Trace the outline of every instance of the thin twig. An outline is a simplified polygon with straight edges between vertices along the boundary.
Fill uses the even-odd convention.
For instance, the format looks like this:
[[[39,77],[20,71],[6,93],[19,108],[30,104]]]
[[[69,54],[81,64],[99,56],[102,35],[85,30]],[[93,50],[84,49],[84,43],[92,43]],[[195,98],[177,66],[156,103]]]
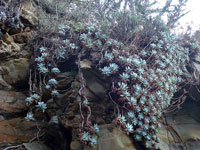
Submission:
[[[36,135],[38,136],[34,137],[30,140],[29,139],[29,143],[31,143],[37,139],[37,141],[39,137],[40,138],[46,134],[44,133],[40,134],[42,135]]]
[[[23,144],[15,146],[10,146],[2,150],[4,150],[15,149],[23,146],[21,145]]]

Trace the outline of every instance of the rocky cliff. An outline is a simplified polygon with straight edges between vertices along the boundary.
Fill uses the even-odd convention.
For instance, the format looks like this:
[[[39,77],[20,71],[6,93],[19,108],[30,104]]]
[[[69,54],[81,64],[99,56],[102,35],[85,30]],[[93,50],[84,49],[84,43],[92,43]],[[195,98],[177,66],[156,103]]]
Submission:
[[[33,48],[30,44],[37,34],[39,19],[39,11],[46,15],[62,15],[66,12],[55,12],[53,8],[55,1],[31,1],[27,0],[19,6],[19,17],[20,21],[23,26],[16,27],[10,26],[5,22],[0,23],[1,30],[0,41],[0,149],[35,150],[87,150],[89,148],[81,144],[78,136],[81,116],[79,110],[80,97],[78,95],[78,91],[80,87],[77,70],[72,68],[77,68],[77,63],[73,59],[67,61],[60,66],[62,73],[56,77],[59,83],[58,89],[62,91],[57,99],[57,103],[50,97],[48,92],[44,92],[44,96],[46,100],[47,108],[45,113],[38,112],[36,115],[38,119],[35,121],[28,121],[25,119],[28,108],[25,100],[29,93],[29,80],[31,55],[33,55]],[[113,103],[109,98],[107,91],[108,86],[105,78],[100,75],[96,70],[91,67],[91,62],[87,60],[81,62],[81,67],[83,70],[83,75],[86,80],[86,87],[85,92],[89,102],[92,106],[92,118],[98,124],[100,124],[100,130],[98,142],[98,150],[141,150],[145,149],[141,142],[136,142],[119,129],[113,125],[112,121],[115,117]],[[193,150],[198,150],[200,146],[200,112],[199,89],[198,85],[191,85],[190,92],[185,102],[178,111],[165,114],[163,117],[165,122],[159,130],[158,136],[162,140],[158,146],[161,150],[180,150],[184,149]],[[195,58],[194,65],[199,73],[199,64],[196,62],[200,61],[197,54]],[[38,10],[39,2],[44,8]]]

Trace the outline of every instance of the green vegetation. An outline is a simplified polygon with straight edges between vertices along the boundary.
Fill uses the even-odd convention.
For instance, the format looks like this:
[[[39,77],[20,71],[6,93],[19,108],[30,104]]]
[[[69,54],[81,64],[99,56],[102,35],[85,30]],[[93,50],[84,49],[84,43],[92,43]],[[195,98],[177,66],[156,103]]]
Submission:
[[[40,110],[44,113],[47,108],[44,99],[42,98],[44,89],[50,92],[53,99],[60,95],[57,89],[58,81],[55,79],[57,74],[61,73],[59,66],[62,62],[73,57],[78,61],[76,69],[79,75],[80,84],[79,95],[81,99],[80,106],[81,123],[80,128],[80,140],[85,144],[91,147],[96,148],[99,129],[98,125],[91,118],[91,107],[84,92],[84,89],[86,85],[81,68],[81,60],[86,59],[92,62],[92,68],[98,68],[99,72],[109,80],[110,88],[107,92],[110,99],[116,106],[116,113],[117,117],[115,122],[123,131],[132,136],[138,141],[142,141],[146,147],[156,147],[156,143],[160,141],[156,134],[160,126],[160,119],[163,113],[171,104],[171,99],[181,83],[187,82],[183,72],[187,72],[186,66],[189,61],[189,56],[190,46],[198,48],[194,43],[186,42],[184,37],[178,37],[170,32],[179,18],[186,13],[182,10],[187,0],[179,0],[179,4],[171,5],[172,0],[167,0],[165,6],[161,8],[156,8],[156,1],[152,2],[148,0],[121,0],[117,1],[111,0],[102,1],[96,0],[94,1],[76,1],[67,5],[72,8],[67,15],[63,15],[61,20],[64,20],[58,27],[58,29],[47,35],[42,36],[35,40],[38,45],[34,45],[35,49],[32,61],[32,65],[30,77],[30,96],[26,100],[30,110],[27,115],[27,120],[35,120],[33,111]],[[168,17],[167,22],[162,21],[163,14]]]

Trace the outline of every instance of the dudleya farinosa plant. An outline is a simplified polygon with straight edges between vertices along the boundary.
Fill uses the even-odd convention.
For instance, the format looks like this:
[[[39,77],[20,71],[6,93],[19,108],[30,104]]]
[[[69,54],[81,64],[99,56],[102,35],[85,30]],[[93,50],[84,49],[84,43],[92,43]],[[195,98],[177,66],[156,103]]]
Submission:
[[[135,139],[141,141],[145,141],[145,147],[155,147],[157,142],[159,142],[159,139],[156,135],[160,126],[160,124],[158,120],[161,116],[163,111],[169,106],[174,93],[176,92],[178,84],[182,81],[181,76],[183,73],[183,68],[185,68],[185,62],[188,58],[188,50],[181,47],[178,43],[178,38],[174,35],[164,32],[160,33],[161,38],[155,37],[153,41],[150,45],[146,50],[139,51],[139,50],[133,52],[124,50],[118,51],[120,53],[116,53],[112,50],[105,52],[104,58],[105,64],[101,69],[102,73],[107,76],[111,78],[115,76],[113,80],[112,94],[113,99],[123,106],[123,114],[120,110],[120,114],[117,119],[117,123],[122,127],[122,129],[128,133],[134,133]],[[121,69],[113,69],[111,66],[113,63]]]
[[[61,44],[54,47],[54,51],[49,51],[45,46],[40,48],[38,55],[35,59],[38,72],[45,75],[52,74],[46,82],[45,88],[51,91],[52,97],[56,97],[60,93],[55,89],[58,83],[53,76],[60,73],[60,71],[55,64],[50,63],[48,57],[53,58],[54,61],[66,59],[70,56],[76,56],[78,61],[82,57],[86,57],[99,67],[100,72],[108,78],[110,82],[109,98],[117,104],[117,111],[116,125],[120,126],[123,131],[134,136],[135,140],[144,142],[146,147],[155,147],[159,140],[159,139],[156,135],[160,126],[159,119],[166,108],[170,105],[172,96],[176,91],[180,82],[188,55],[188,50],[181,47],[179,40],[176,36],[171,34],[168,32],[162,32],[152,38],[152,42],[144,48],[133,49],[129,46],[110,38],[100,30],[98,26],[94,24],[83,24],[70,22],[65,25],[59,26],[58,32],[60,35],[59,39]],[[91,111],[90,104],[83,91],[85,83],[83,81],[80,66],[79,67],[79,76],[82,85],[79,92],[81,99],[80,107],[81,119],[80,140],[87,145],[92,147],[96,147],[99,128],[97,124],[92,124],[90,119]],[[37,108],[39,108],[44,112],[46,108],[45,103],[41,101],[41,96],[35,97],[31,95],[26,101],[31,104],[34,102]],[[34,120],[34,116],[29,112],[26,118],[30,120]],[[92,55],[94,52],[101,55]]]
[[[31,96],[26,98],[27,105],[30,107],[30,111],[27,114],[26,119],[29,120],[35,120],[33,113],[32,114],[33,107],[37,108],[43,112],[47,109],[46,103],[43,101],[42,100],[42,89],[41,91],[42,82],[41,75],[45,76],[49,73],[49,77],[54,76],[59,73],[60,73],[60,71],[55,65],[53,66],[50,61],[47,60],[49,56],[49,53],[47,48],[42,46],[42,47],[39,48],[39,52],[37,57],[34,60],[37,67],[36,66],[35,71],[37,70],[39,74],[40,82],[40,86],[39,88],[40,90],[36,92],[37,91],[30,90],[31,94],[32,92]],[[45,83],[45,89],[51,91],[51,94],[53,98],[58,96],[59,94],[59,93],[56,89],[57,84],[58,84],[57,80],[53,78],[49,78],[49,79],[46,84],[45,81],[42,83]],[[30,84],[31,90],[32,88]]]

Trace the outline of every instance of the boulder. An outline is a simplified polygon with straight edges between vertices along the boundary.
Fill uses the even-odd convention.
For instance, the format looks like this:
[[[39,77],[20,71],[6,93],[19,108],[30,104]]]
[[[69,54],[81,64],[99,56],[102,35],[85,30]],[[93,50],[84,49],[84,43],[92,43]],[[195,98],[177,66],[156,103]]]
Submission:
[[[29,59],[25,58],[21,58],[17,59],[11,59],[5,62],[0,64],[0,74],[2,74],[5,82],[11,85],[24,86],[24,84],[27,84],[29,72]]]
[[[200,111],[200,102],[196,102],[191,100],[187,100],[182,106],[182,109],[179,110],[178,113],[172,113],[168,114],[166,120],[169,125],[168,127],[163,125],[158,134],[158,135],[161,139],[161,143],[158,146],[162,149],[168,149],[172,148],[172,150],[177,150],[186,148],[191,149],[193,149],[199,145],[200,137],[200,121],[199,117]]]
[[[23,146],[28,150],[52,150],[50,148],[45,145],[41,143],[23,143]]]
[[[0,74],[0,89],[8,90],[12,88],[11,87],[8,83],[4,81],[3,76],[4,75]]]
[[[0,114],[4,114],[17,113],[23,112],[28,109],[27,108],[25,100],[26,96],[23,94],[19,92],[11,91],[6,91],[0,90]]]
[[[31,0],[27,0],[25,1],[24,2],[21,9],[21,16],[23,19],[22,21],[26,23],[25,26],[28,24],[31,26],[33,26],[37,24],[38,23],[38,19],[37,14],[35,8],[35,6],[34,8]]]
[[[100,131],[98,141],[98,150],[136,150],[136,149],[130,137],[120,130],[117,128],[111,126],[113,125],[104,125],[100,127]]]
[[[33,138],[37,136],[38,132],[39,134],[40,135],[43,131],[43,129],[45,125],[44,123],[34,122],[28,121],[24,119],[26,118],[13,118],[15,119],[8,120],[4,120],[0,119],[0,143],[8,143],[27,142]],[[40,129],[40,134],[39,132]]]

